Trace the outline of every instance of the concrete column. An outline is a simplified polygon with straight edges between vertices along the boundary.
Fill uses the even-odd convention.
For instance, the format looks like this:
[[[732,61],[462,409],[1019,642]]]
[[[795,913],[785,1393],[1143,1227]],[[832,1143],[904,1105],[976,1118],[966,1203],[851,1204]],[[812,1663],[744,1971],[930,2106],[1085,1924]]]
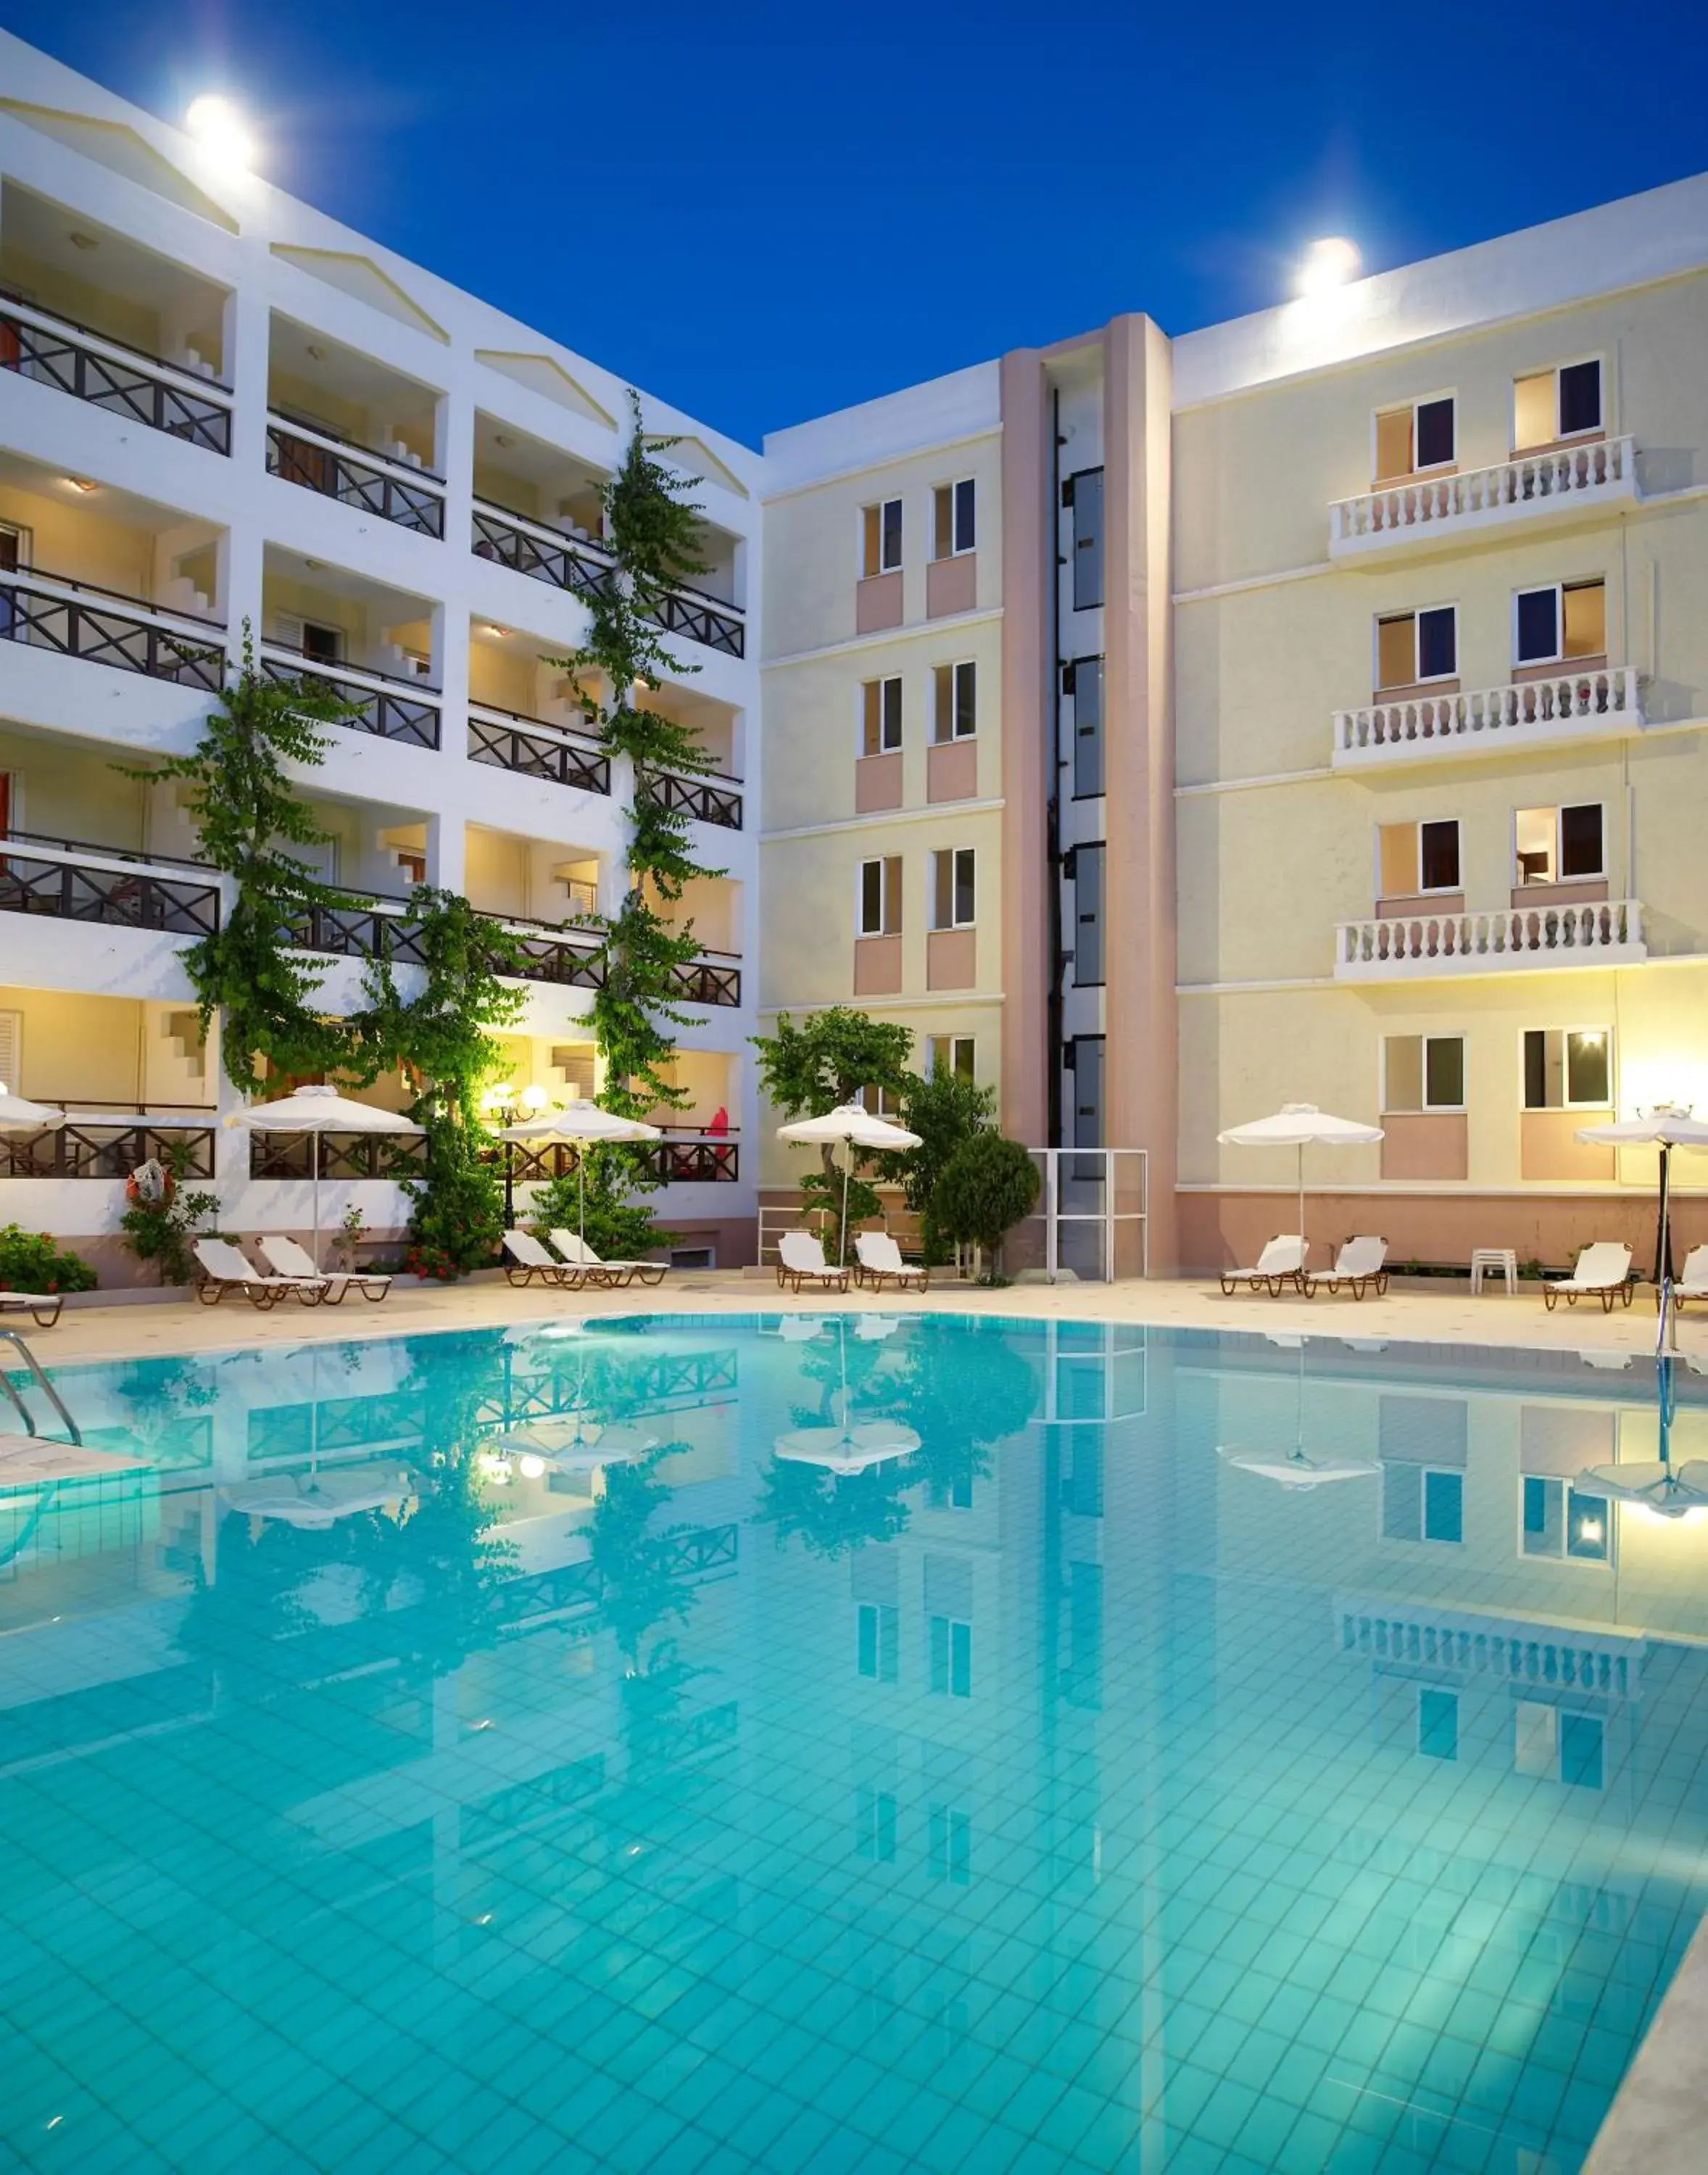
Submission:
[[[1049,586],[1055,578],[1051,539],[1049,406],[1041,355],[1030,350],[1011,351],[1001,359],[1003,610],[1001,688],[1002,845],[1000,981],[1005,995],[1001,1034],[1001,1125],[1008,1134],[1029,1146],[1048,1146],[1048,1066],[1060,1055],[1047,1045],[1047,1000],[1049,984],[1047,800],[1052,785],[1050,716],[1054,664],[1049,641]]]
[[[1174,846],[1170,460],[1171,351],[1164,335],[1144,317],[1117,317],[1107,330],[1105,389],[1105,735],[1107,911],[1105,1139],[1111,1147],[1143,1147],[1148,1153],[1151,1272],[1169,1276],[1179,1267],[1175,1194],[1178,1150],[1177,941]]]
[[[263,636],[262,609],[264,523],[261,508],[266,491],[266,439],[268,360],[269,315],[264,273],[239,288],[230,309],[230,352],[227,359],[234,392],[230,462],[241,483],[242,514],[233,523],[224,551],[224,599],[235,658],[247,619],[258,645]]]

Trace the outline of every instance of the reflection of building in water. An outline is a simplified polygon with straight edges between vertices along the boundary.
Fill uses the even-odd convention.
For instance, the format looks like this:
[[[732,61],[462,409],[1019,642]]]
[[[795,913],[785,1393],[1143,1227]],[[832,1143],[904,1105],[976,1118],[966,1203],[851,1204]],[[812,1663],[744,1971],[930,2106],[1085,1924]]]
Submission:
[[[1266,2005],[1383,2015],[1450,2065],[1459,2022],[1505,2083],[1534,2041],[1594,2020],[1606,2092],[1700,1902],[1705,1519],[1653,1521],[1575,1484],[1591,1464],[1655,1454],[1637,1378],[1577,1382],[1549,1362],[1511,1385],[1442,1391],[1403,1355],[1295,1355],[1068,1324],[949,1338],[911,1321],[870,1343],[832,1326],[800,1345],[738,1330],[718,1343],[674,1327],[560,1344],[447,1338],[221,1366],[217,1403],[196,1402],[205,1374],[93,1373],[79,1409],[100,1441],[149,1438],[162,1465],[107,1516],[11,1517],[0,1581],[11,1668],[0,1723],[0,1830],[101,1795],[119,1761],[136,1804],[171,1803],[177,1775],[204,1793],[186,1817],[236,1820],[266,1862],[300,1874],[302,1954],[361,1935],[432,1969],[452,2068],[478,2075],[478,2020],[507,2001],[586,2035],[638,2079],[691,2046],[713,2102],[738,2076],[810,2070],[824,2047],[876,2093],[888,2077],[952,2102],[984,2074],[999,2105],[1055,2064],[1154,2159],[1196,2118],[1190,2065],[1201,2036],[1261,1978]],[[141,1879],[157,1838],[147,1821],[46,1850],[65,1967],[95,1982],[128,1955],[100,1879]],[[309,1533],[225,1511],[234,1489],[310,1467],[410,1471],[408,1514],[361,1513]],[[910,1430],[918,1451],[792,1493],[776,1439],[831,1421]],[[520,1426],[661,1439],[618,1464],[482,1475],[468,1460]],[[1292,1492],[1215,1455],[1219,1445],[1286,1450],[1298,1432],[1310,1450],[1377,1468],[1331,1489]],[[1342,2035],[1312,2027],[1301,2104],[1362,2063]],[[236,1951],[263,1953],[277,1895],[221,1903]],[[453,2091],[457,2123],[485,2118],[485,2083]],[[162,1907],[188,1935],[201,1903],[169,1885]],[[1708,1413],[1686,1404],[1674,1455],[1694,1454]],[[368,1968],[338,1946],[339,1987]]]

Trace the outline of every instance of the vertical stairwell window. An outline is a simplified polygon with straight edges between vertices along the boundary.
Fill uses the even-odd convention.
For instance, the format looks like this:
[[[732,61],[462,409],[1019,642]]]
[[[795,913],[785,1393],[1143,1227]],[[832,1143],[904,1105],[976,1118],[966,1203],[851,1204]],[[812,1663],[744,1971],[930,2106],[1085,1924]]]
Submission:
[[[1066,480],[1061,487],[1063,507],[1072,511],[1071,578],[1073,610],[1079,610],[1101,605],[1104,599],[1103,469],[1099,468],[1078,472]]]
[[[1074,902],[1072,938],[1074,986],[1080,988],[1100,986],[1105,982],[1104,936],[1104,887],[1106,850],[1103,843],[1084,843],[1072,849],[1070,858]]]
[[[1101,656],[1076,659],[1063,668],[1063,691],[1071,708],[1072,791],[1074,799],[1100,797],[1104,792],[1103,697],[1103,659]]]

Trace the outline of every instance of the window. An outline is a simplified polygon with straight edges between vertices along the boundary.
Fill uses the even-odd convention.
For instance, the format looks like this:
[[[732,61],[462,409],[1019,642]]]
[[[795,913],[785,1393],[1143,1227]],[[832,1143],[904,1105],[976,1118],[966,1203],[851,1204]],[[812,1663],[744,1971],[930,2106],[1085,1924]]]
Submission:
[[[1407,1035],[1385,1038],[1383,1044],[1384,1070],[1383,1111],[1389,1114],[1417,1113],[1443,1109],[1457,1110],[1465,1107],[1465,1041],[1462,1036]]]
[[[1100,1034],[1076,1036],[1066,1044],[1065,1060],[1073,1077],[1071,1096],[1073,1145],[1081,1148],[1102,1146],[1102,1117],[1106,1038]]]
[[[934,668],[934,739],[939,744],[975,735],[977,730],[977,677],[975,663],[968,661]]]
[[[1409,476],[1418,472],[1450,466],[1456,458],[1456,404],[1454,395],[1435,395],[1376,413],[1375,480],[1380,482]]]
[[[930,1690],[932,1694],[964,1699],[970,1697],[971,1623],[934,1614],[930,1619]]]
[[[1516,811],[1515,817],[1515,865],[1518,885],[1546,884],[1602,877],[1606,875],[1604,809],[1599,803]]]
[[[903,742],[903,679],[898,675],[863,682],[862,755],[868,757],[899,751]]]
[[[965,479],[951,485],[936,487],[934,495],[934,559],[941,559],[972,552],[975,547],[975,484],[973,479]]]
[[[1554,584],[1516,594],[1514,609],[1514,648],[1518,665],[1602,658],[1606,654],[1605,583],[1600,578],[1575,583]]]
[[[1076,473],[1062,485],[1062,504],[1072,513],[1071,570],[1073,608],[1076,610],[1101,605],[1103,600],[1103,470],[1100,468]]]
[[[856,1850],[860,1857],[881,1863],[892,1862],[897,1856],[897,1805],[894,1794],[862,1784],[856,1792]]]
[[[1518,1773],[1599,1790],[1603,1785],[1605,1759],[1605,1727],[1601,1717],[1574,1713],[1540,1700],[1519,1700],[1516,1705],[1514,1764]]]
[[[1087,843],[1072,849],[1068,858],[1068,871],[1075,886],[1072,943],[1074,984],[1077,987],[1101,986],[1106,979],[1103,952],[1105,849],[1102,843]]]
[[[15,572],[30,565],[30,531],[10,522],[0,522],[0,572]]]
[[[1103,659],[1100,657],[1077,659],[1064,667],[1063,686],[1071,703],[1072,740],[1073,798],[1099,797],[1104,792],[1103,722]]]
[[[929,1868],[931,1879],[961,1885],[970,1885],[970,1815],[961,1809],[934,1803],[929,1807],[928,1823]]]
[[[1611,1035],[1603,1028],[1528,1030],[1524,1035],[1524,1101],[1526,1109],[1582,1108],[1604,1109],[1611,1106]]]
[[[1376,686],[1381,690],[1402,687],[1456,675],[1456,606],[1448,605],[1379,618],[1376,623]]]
[[[1438,1688],[1420,1685],[1418,1695],[1418,1750],[1423,1756],[1454,1761],[1458,1755],[1459,1698],[1456,1693]]]
[[[344,648],[344,632],[339,628],[304,621],[301,626],[301,652],[308,658],[317,662],[333,664],[341,661]]]
[[[903,562],[902,502],[898,497],[863,508],[863,576],[868,578],[899,569]]]
[[[1602,367],[1599,359],[1591,359],[1528,374],[1514,381],[1514,446],[1516,453],[1539,447],[1573,437],[1599,432],[1603,427]]]
[[[1609,1560],[1612,1523],[1608,1500],[1600,1496],[1581,1493],[1566,1479],[1527,1474],[1522,1478],[1521,1551],[1525,1555],[1606,1563]]]
[[[1458,1469],[1440,1470],[1405,1462],[1387,1462],[1383,1468],[1382,1529],[1384,1538],[1457,1543],[1463,1541],[1463,1473]]]
[[[1460,889],[1459,825],[1456,818],[1379,827],[1380,897],[1397,899],[1434,892],[1452,892]]]
[[[22,1095],[22,1044],[23,1014],[19,1010],[0,1011],[0,1085],[17,1095]]]
[[[859,1107],[882,1118],[899,1121],[902,1115],[900,1098],[895,1091],[887,1087],[866,1084],[856,1088],[851,1099]]]
[[[927,1044],[928,1068],[930,1073],[952,1072],[959,1078],[972,1081],[975,1077],[975,1044],[973,1036],[935,1035],[929,1038]]]
[[[898,934],[902,927],[902,861],[899,856],[863,861],[859,869],[858,932],[862,937]]]
[[[937,850],[932,854],[932,928],[940,930],[972,925],[975,919],[975,854],[971,847]]]
[[[860,1677],[887,1684],[897,1682],[898,1612],[895,1607],[863,1603],[858,1608],[857,1645],[857,1668]]]

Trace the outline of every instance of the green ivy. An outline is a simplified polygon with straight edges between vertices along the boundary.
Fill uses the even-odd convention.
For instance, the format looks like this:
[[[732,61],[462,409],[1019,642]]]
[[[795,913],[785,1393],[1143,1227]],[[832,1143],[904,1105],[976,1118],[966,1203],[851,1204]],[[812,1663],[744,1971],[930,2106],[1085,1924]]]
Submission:
[[[249,625],[245,621],[241,670],[220,693],[195,751],[138,767],[123,766],[126,774],[148,780],[169,778],[187,781],[186,809],[198,827],[203,859],[236,886],[219,929],[187,950],[184,963],[196,992],[203,1036],[217,1012],[222,1015],[222,1056],[227,1077],[248,1095],[263,1085],[258,1058],[274,1074],[321,1073],[338,1067],[348,1047],[344,1029],[313,1005],[324,971],[292,946],[292,925],[313,906],[337,903],[339,895],[322,881],[301,851],[324,842],[328,836],[296,793],[287,767],[319,767],[330,745],[318,728],[352,714],[352,705],[312,681],[276,681],[257,669]]]

